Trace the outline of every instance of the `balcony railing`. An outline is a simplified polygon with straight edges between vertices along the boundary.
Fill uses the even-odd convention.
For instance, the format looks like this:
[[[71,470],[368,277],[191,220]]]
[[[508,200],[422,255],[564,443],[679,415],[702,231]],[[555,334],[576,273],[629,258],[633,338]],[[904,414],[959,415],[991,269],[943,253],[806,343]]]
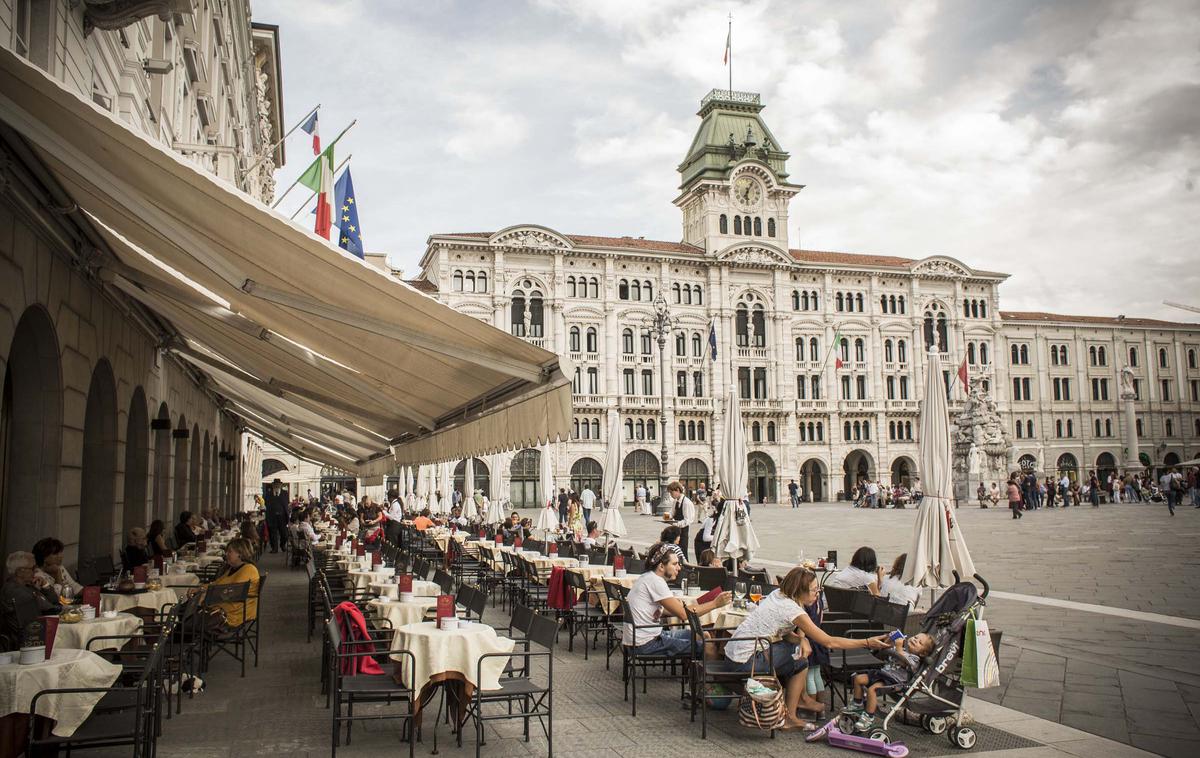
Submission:
[[[783,401],[774,399],[741,399],[740,403],[742,411],[773,412],[780,412],[784,411],[784,405]]]
[[[795,401],[796,413],[827,413],[829,409],[829,401],[822,399],[800,399]]]
[[[626,365],[655,365],[657,362],[657,356],[653,354],[633,354],[623,353],[621,356],[621,364]]]
[[[573,405],[576,407],[599,408],[606,408],[610,405],[608,397],[604,395],[590,394],[574,394],[572,398]]]
[[[661,399],[657,396],[620,396],[618,399],[618,405],[621,410],[659,410],[661,406]]]
[[[736,347],[736,355],[738,358],[751,359],[757,359],[764,360],[769,358],[769,350],[764,347]]]
[[[570,360],[574,363],[599,363],[599,354],[595,352],[585,352],[573,351],[569,353]]]
[[[843,412],[877,412],[880,408],[880,401],[876,400],[841,400],[839,403],[839,410]]]
[[[709,411],[713,410],[713,399],[701,397],[676,397],[674,400],[675,408],[679,410],[686,410]]]
[[[910,399],[898,400],[893,399],[886,401],[886,410],[890,412],[895,411],[910,411],[914,412],[919,410],[919,401]]]

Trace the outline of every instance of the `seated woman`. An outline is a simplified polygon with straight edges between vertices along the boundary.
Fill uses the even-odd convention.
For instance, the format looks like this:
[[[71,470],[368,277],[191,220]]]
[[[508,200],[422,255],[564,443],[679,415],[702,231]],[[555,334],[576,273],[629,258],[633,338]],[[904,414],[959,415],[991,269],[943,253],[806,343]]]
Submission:
[[[148,549],[147,531],[139,527],[133,527],[129,532],[123,555],[123,569],[131,572],[135,567],[146,565],[151,559]]]
[[[875,551],[871,547],[863,546],[856,550],[849,565],[833,573],[825,582],[825,586],[846,589],[865,589],[873,595],[879,595],[880,587],[884,572],[883,567],[878,565]]]
[[[59,595],[75,596],[82,592],[83,586],[72,578],[63,563],[64,544],[56,538],[46,537],[33,544],[33,554],[36,565],[35,576],[40,584],[48,586]]]
[[[236,629],[248,621],[256,618],[260,576],[256,567],[252,562],[254,554],[253,546],[246,540],[239,537],[230,541],[225,550],[225,566],[220,576],[212,582],[196,591],[206,593],[214,586],[239,584],[249,582],[249,593],[243,609],[243,602],[222,602],[214,603],[209,607],[219,609],[220,613],[206,620],[206,628],[211,630]]]
[[[681,563],[685,561],[686,557],[680,544],[682,537],[682,531],[678,526],[671,525],[664,528],[660,534],[660,543],[664,544],[673,552],[678,556]]]
[[[723,568],[724,565],[712,549],[707,549],[699,554],[699,566],[709,568]]]
[[[169,557],[171,550],[167,547],[165,532],[165,525],[162,520],[156,519],[150,525],[147,534],[147,544],[152,559],[159,556]]]
[[[581,541],[582,545],[589,549],[597,545],[600,537],[597,522],[593,520],[587,523],[587,532]]]
[[[725,657],[742,671],[769,672],[773,665],[776,676],[785,684],[785,729],[812,729],[814,725],[798,716],[798,708],[820,712],[825,706],[806,692],[808,658],[812,652],[810,640],[830,649],[862,649],[881,650],[888,646],[886,636],[858,639],[830,636],[815,624],[803,607],[816,602],[820,589],[815,573],[802,567],[795,567],[784,577],[779,587],[760,601],[757,606],[739,625],[732,635],[734,639],[725,645]],[[782,639],[771,643],[769,650],[761,650],[761,644],[747,638],[771,638],[782,634]]]
[[[920,598],[920,589],[906,584],[901,580],[906,562],[907,554],[903,553],[896,558],[889,572],[882,580],[879,590],[879,596],[886,598],[891,602],[899,604],[907,604],[910,609],[915,607]]]
[[[0,648],[6,650],[18,650],[21,646],[24,626],[35,618],[24,617],[23,613],[54,614],[60,613],[59,597],[43,578],[37,577],[35,558],[30,552],[16,551],[8,555],[6,563],[6,577],[0,588]]]
[[[173,531],[176,547],[178,549],[182,549],[185,545],[196,542],[196,537],[192,525],[195,518],[191,511],[184,511],[180,514],[178,522],[175,526]]]

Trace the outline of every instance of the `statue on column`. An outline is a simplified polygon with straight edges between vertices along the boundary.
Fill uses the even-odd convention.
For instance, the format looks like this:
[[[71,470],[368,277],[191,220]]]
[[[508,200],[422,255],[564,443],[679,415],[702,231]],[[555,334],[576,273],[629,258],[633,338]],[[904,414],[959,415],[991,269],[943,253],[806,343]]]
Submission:
[[[748,347],[755,347],[755,331],[753,317],[752,313],[747,315],[747,333]]]
[[[532,336],[531,325],[532,327],[532,317],[529,300],[525,299],[522,318],[523,326],[523,335],[527,337]]]
[[[1125,366],[1121,371],[1119,376],[1120,386],[1120,399],[1125,400],[1135,400],[1137,395],[1135,384],[1135,374],[1129,366]]]

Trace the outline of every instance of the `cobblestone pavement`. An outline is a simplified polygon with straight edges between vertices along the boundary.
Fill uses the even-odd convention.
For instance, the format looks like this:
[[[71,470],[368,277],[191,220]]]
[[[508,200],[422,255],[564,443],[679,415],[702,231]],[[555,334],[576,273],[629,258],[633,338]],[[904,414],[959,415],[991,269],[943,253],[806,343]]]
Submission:
[[[262,566],[273,573],[263,608],[263,651],[259,665],[240,680],[236,667],[226,659],[218,659],[207,677],[208,691],[192,701],[185,698],[183,714],[165,723],[159,754],[173,758],[223,758],[235,756],[322,756],[330,754],[330,716],[319,693],[319,641],[305,642],[304,573],[283,569],[280,556],[267,555]],[[685,755],[689,758],[729,758],[750,754],[781,758],[793,758],[798,752],[810,758],[844,757],[853,754],[821,744],[807,745],[798,734],[780,734],[774,739],[739,727],[732,712],[713,713],[707,741],[699,738],[699,724],[691,724],[678,699],[678,685],[668,682],[651,682],[648,694],[638,698],[638,716],[634,718],[624,697],[618,669],[606,672],[602,652],[585,662],[578,648],[570,654],[563,639],[557,649],[554,664],[554,754],[559,758],[654,758]],[[1143,752],[992,703],[975,701],[968,706],[978,721],[979,743],[973,752],[1013,758],[1145,756]],[[338,748],[339,756],[403,755],[407,751],[397,722],[356,723],[352,745]],[[490,757],[546,756],[546,744],[535,723],[531,742],[521,740],[519,722],[504,722],[488,728],[483,754]],[[895,737],[905,740],[915,757],[959,754],[944,737],[934,737],[913,729],[899,728]],[[455,747],[446,724],[439,726],[440,754],[462,758],[475,753],[474,735],[468,730],[462,749]],[[420,757],[432,754],[431,717],[426,717],[424,739],[416,748]],[[499,609],[488,609],[484,620],[499,625],[504,617]],[[101,756],[126,756],[127,750],[100,751]]]
[[[958,519],[979,571],[999,595],[988,602],[987,616],[992,626],[1005,632],[1000,656],[1002,687],[977,693],[980,698],[1158,753],[1180,756],[1200,756],[1200,550],[1200,510],[1182,506],[1173,519],[1162,504],[1124,504],[1035,511],[1015,522],[1007,509],[959,508]],[[855,510],[847,504],[806,504],[795,510],[787,506],[757,506],[751,514],[762,544],[761,560],[774,569],[795,561],[801,549],[811,558],[836,549],[843,565],[858,545],[872,545],[885,563],[908,548],[915,510]],[[651,542],[661,527],[650,518],[627,515],[631,541]],[[1028,602],[1022,596],[1073,602],[1071,607]],[[1101,606],[1097,613],[1078,609],[1074,603]]]

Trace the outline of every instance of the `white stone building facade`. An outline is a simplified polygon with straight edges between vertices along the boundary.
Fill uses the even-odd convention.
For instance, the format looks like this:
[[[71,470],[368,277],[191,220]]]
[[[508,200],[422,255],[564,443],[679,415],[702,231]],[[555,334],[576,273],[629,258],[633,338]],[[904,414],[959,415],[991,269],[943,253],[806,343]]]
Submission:
[[[807,500],[836,500],[862,476],[899,482],[918,473],[916,431],[928,347],[938,349],[951,376],[965,357],[972,375],[983,377],[1005,421],[1012,446],[1011,464],[1046,471],[1117,468],[1130,457],[1119,396],[1120,370],[1128,364],[1137,378],[1136,422],[1140,451],[1152,465],[1200,455],[1200,325],[1140,319],[1116,319],[1002,311],[998,288],[1008,274],[975,269],[955,257],[936,255],[921,259],[793,249],[788,244],[789,210],[803,186],[789,182],[785,153],[763,120],[757,94],[715,90],[702,101],[698,131],[680,168],[681,242],[573,235],[529,223],[491,232],[431,235],[414,284],[453,307],[570,358],[575,368],[575,427],[572,440],[553,446],[555,487],[598,487],[604,458],[607,410],[616,409],[623,424],[627,500],[636,481],[657,492],[660,475],[694,485],[712,480],[727,391],[737,391],[747,430],[751,494],[755,501],[786,499],[789,480],[800,482]],[[538,450],[506,455],[500,471],[516,504],[530,506],[543,497],[536,484]],[[657,340],[648,328],[658,296],[664,297],[672,319],[662,371]],[[952,414],[964,397],[955,389],[950,404]],[[709,329],[716,334],[716,360],[710,354]]]

